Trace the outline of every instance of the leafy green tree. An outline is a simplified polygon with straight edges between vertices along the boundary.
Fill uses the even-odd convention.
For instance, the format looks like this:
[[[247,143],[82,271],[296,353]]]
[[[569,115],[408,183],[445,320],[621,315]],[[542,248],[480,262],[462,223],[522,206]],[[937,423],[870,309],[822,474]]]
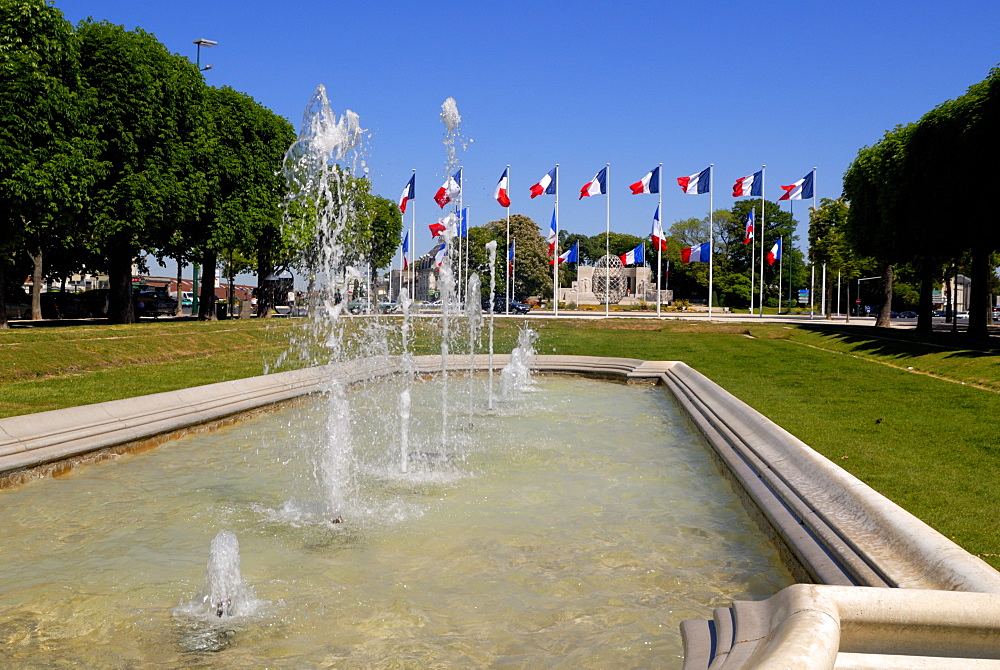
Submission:
[[[0,204],[7,232],[0,240],[0,255],[8,258],[26,251],[34,264],[33,317],[40,318],[39,292],[44,274],[43,259],[50,250],[66,248],[76,229],[71,223],[97,167],[91,159],[92,147],[82,130],[79,109],[79,39],[60,11],[43,0],[3,0],[0,4]],[[3,286],[6,282],[0,278],[0,328],[7,327]]]
[[[206,87],[203,142],[199,150],[199,168],[207,187],[197,218],[188,220],[185,237],[201,254],[204,272],[199,312],[199,319],[215,320],[214,277],[218,259],[246,259],[237,267],[230,267],[230,272],[249,270],[268,255],[261,253],[261,245],[272,244],[280,235],[275,232],[280,228],[282,199],[285,191],[281,170],[284,153],[295,138],[290,124],[246,95],[228,87]],[[273,267],[255,268],[266,273],[261,280],[273,271]]]
[[[85,216],[92,250],[100,255],[110,276],[109,321],[123,323],[136,321],[131,296],[132,265],[145,250],[160,248],[168,242],[179,221],[187,221],[202,205],[208,187],[203,175],[194,169],[204,126],[201,116],[205,85],[194,64],[170,52],[151,35],[139,29],[129,31],[106,22],[84,21],[76,28],[81,41],[80,64],[85,119],[101,148],[97,158],[105,167],[88,194]]]
[[[530,218],[521,214],[511,214],[510,219],[510,234],[515,243],[515,270],[513,292],[515,299],[522,300],[530,296],[548,297],[552,295],[552,267],[549,263],[548,245],[537,224]],[[497,264],[495,270],[497,295],[504,296],[504,271],[507,218],[488,222],[483,226],[470,229],[470,242],[469,253],[470,269],[480,275],[484,292],[488,292],[490,271],[485,244],[490,241],[497,241]]]
[[[894,264],[907,260],[911,231],[907,228],[910,198],[909,168],[905,168],[909,141],[916,124],[905,126],[897,126],[873,146],[862,148],[844,175],[844,196],[850,204],[844,228],[848,240],[859,256],[872,256],[880,262],[881,286],[880,306],[875,326],[889,327],[893,290]]]

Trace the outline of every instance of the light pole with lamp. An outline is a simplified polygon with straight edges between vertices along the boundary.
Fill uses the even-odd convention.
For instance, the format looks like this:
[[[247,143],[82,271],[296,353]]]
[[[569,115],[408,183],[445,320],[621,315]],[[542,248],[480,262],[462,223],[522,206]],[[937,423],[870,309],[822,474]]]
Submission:
[[[856,303],[858,306],[858,316],[860,316],[860,307],[861,303],[860,296],[860,282],[865,281],[881,279],[881,277],[869,277],[867,278],[859,278],[857,281],[857,288]]]
[[[198,316],[200,301],[199,282],[200,264],[197,262],[193,262],[192,301],[192,316]],[[204,71],[212,69],[213,65],[208,65],[203,68],[200,65],[200,50],[203,46],[207,48],[216,46],[219,42],[204,38],[200,38],[192,41],[197,45],[196,60],[196,65],[199,71]]]

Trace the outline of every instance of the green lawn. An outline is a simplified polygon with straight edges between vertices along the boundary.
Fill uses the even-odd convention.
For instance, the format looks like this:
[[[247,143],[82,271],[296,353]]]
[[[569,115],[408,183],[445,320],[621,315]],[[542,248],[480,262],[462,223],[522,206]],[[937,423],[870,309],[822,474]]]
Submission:
[[[683,360],[866,482],[991,564],[1000,568],[1000,521],[994,492],[1000,473],[1000,440],[994,424],[1000,415],[1000,358],[994,350],[964,350],[962,341],[939,336],[930,342],[908,331],[812,324],[794,327],[778,324],[721,324],[624,318],[620,319],[530,322],[539,332],[538,353],[623,356],[656,360]],[[0,331],[0,417],[244,377],[296,365],[296,355],[284,356],[289,338],[301,342],[301,322],[252,320],[214,323],[145,323],[132,326],[90,326]],[[497,351],[509,351],[516,341],[519,320],[498,320]],[[436,352],[437,324],[421,320],[416,327],[420,352]],[[357,320],[370,330],[375,321]]]

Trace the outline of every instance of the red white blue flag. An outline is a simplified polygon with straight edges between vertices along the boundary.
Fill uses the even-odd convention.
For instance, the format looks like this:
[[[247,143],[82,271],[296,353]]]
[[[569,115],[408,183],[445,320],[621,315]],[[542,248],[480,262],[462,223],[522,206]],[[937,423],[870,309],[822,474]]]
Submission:
[[[677,181],[683,192],[687,194],[701,194],[709,192],[710,188],[711,166],[704,170],[691,176],[677,178]]]
[[[767,260],[769,265],[773,265],[775,262],[780,260],[782,255],[782,238],[779,238],[767,255]]]
[[[648,173],[639,181],[630,185],[631,194],[656,193],[660,193],[660,167],[658,166]]]
[[[439,221],[435,223],[428,226],[432,235],[432,238],[442,235],[447,228],[446,225]]]
[[[814,196],[814,172],[811,171],[803,178],[791,185],[787,186],[780,186],[786,193],[778,199],[780,200],[793,200],[812,199]]]
[[[623,265],[638,264],[644,263],[644,243],[641,243],[633,249],[619,256]]]
[[[530,187],[531,197],[532,199],[542,194],[555,194],[557,186],[556,179],[556,168],[553,168],[537,183]]]
[[[442,241],[435,255],[435,265],[440,268],[446,255],[446,242]]]
[[[581,188],[579,199],[599,194],[607,194],[607,167],[601,169],[593,179]]]
[[[452,199],[458,198],[461,194],[461,169],[452,176],[446,180],[446,181],[438,190],[433,199],[438,203],[440,208],[444,208]]]
[[[710,255],[710,247],[709,243],[703,243],[692,247],[681,249],[681,259],[682,263],[697,262],[708,262]]]
[[[404,236],[402,244],[402,250],[403,270],[406,270],[408,267],[408,261],[407,256],[409,249],[409,242],[408,238],[409,234],[408,230]]]
[[[508,264],[512,272],[513,270],[515,256],[516,239],[511,241],[508,253]]]
[[[558,257],[558,263],[561,264],[565,262],[578,263],[578,241],[575,245]],[[553,263],[553,261],[549,261],[549,265]]]
[[[752,207],[747,216],[745,227],[744,245],[749,244],[754,239],[755,227],[755,212]]]
[[[659,207],[655,210],[652,226],[650,237],[651,236],[654,248],[660,251],[664,251],[667,250],[667,244],[664,235],[661,223]]]
[[[415,196],[415,174],[410,176],[411,177],[401,195],[399,202],[399,207],[402,213],[405,213],[408,201],[413,199]]]
[[[737,179],[733,187],[733,197],[741,197],[745,196],[758,197],[763,197],[763,170],[748,176]]]
[[[510,206],[510,201],[508,193],[509,185],[509,178],[508,176],[509,168],[507,168],[502,175],[495,189],[494,197],[502,207],[509,208]]]

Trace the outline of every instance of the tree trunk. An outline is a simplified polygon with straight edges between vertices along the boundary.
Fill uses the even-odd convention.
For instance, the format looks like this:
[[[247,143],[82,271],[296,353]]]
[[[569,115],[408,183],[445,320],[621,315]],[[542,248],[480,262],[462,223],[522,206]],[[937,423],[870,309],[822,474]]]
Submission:
[[[919,303],[917,312],[918,316],[916,331],[923,333],[931,333],[933,330],[933,287],[934,275],[931,262],[925,260],[922,264],[921,269]]]
[[[6,297],[5,270],[5,258],[0,255],[0,329],[10,329],[7,320]]]
[[[216,252],[206,251],[204,255],[203,260],[199,310],[198,319],[202,321],[217,321],[215,290],[215,283],[217,258]]]
[[[893,282],[894,278],[893,267],[891,263],[886,263],[883,267],[882,273],[881,290],[881,294],[882,303],[880,306],[875,325],[877,327],[891,327],[891,305],[893,294]]]
[[[176,293],[176,298],[177,302],[175,310],[175,317],[183,317],[182,294],[182,290],[181,285],[182,279],[183,263],[177,258]]]
[[[990,305],[989,299],[990,293],[990,250],[982,245],[973,246],[972,253],[971,282],[968,312],[968,326],[967,335],[974,341],[986,341],[989,337],[988,329]]]
[[[40,300],[43,276],[43,260],[41,248],[36,248],[34,253],[29,251],[28,254],[33,264],[32,277],[31,302],[31,320],[42,320]]]
[[[272,263],[263,257],[264,253],[258,256],[257,275],[257,287],[255,294],[257,299],[256,314],[257,318],[270,318],[272,305],[272,292],[266,286],[266,278],[274,274],[275,269]]]
[[[131,248],[123,244],[119,245],[113,242],[111,247],[112,251],[108,258],[109,290],[109,300],[107,316],[110,323],[123,324],[135,323],[137,319],[132,294],[132,264],[133,256]]]

